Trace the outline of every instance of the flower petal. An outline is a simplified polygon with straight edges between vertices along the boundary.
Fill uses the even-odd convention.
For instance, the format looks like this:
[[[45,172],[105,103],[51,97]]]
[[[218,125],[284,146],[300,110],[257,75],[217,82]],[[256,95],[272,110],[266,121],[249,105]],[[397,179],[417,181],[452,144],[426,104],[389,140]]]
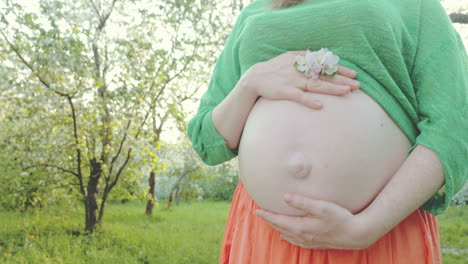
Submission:
[[[314,65],[312,68],[311,66],[311,70],[316,73],[319,74],[322,70],[323,67],[320,65]]]
[[[327,67],[324,67],[323,72],[324,73],[328,75],[332,75],[337,72],[338,68],[334,65],[329,66],[328,64]]]
[[[326,60],[326,64],[333,65],[337,64],[339,61],[339,57],[333,54],[334,53],[329,53],[329,55],[328,55]]]
[[[297,65],[297,69],[302,72],[304,72],[308,69],[307,65]]]

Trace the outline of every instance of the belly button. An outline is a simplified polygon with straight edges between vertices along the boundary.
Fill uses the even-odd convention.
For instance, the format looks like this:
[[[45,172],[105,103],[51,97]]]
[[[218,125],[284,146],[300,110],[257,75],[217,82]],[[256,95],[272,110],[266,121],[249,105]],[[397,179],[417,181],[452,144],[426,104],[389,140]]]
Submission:
[[[311,171],[312,167],[312,165],[310,161],[304,153],[300,152],[296,152],[290,157],[287,164],[288,170],[289,175],[299,179],[303,179],[307,178]]]

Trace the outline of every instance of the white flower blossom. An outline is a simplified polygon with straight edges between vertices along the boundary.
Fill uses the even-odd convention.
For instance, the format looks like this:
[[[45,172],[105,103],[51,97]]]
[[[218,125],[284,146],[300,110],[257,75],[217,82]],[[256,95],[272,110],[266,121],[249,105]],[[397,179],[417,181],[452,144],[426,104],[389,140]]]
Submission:
[[[296,55],[295,65],[298,70],[302,72],[305,72],[307,69],[306,60],[305,62],[305,57],[303,56],[298,55],[297,57]]]
[[[332,76],[338,71],[337,64],[339,61],[339,57],[335,55],[330,51],[326,48],[319,49],[321,50],[310,52],[308,49],[305,56],[297,56],[294,64],[298,70],[305,73],[306,77],[315,79],[319,79],[318,78],[320,74],[325,74],[329,76]]]

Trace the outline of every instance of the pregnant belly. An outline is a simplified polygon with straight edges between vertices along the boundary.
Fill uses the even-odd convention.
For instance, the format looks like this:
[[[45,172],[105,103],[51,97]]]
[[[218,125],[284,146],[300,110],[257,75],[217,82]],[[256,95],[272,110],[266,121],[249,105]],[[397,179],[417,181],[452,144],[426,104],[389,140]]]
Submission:
[[[407,157],[407,151],[412,145],[401,130],[375,101],[362,91],[358,90],[341,97],[328,95],[316,94],[316,97],[322,101],[324,106],[321,110],[314,110],[291,101],[259,99],[252,109],[245,126],[239,147],[239,166],[240,178],[249,194],[261,208],[279,213],[293,215],[303,215],[304,213],[289,206],[282,200],[285,192],[301,193],[309,197],[334,202],[355,213],[365,208],[373,199],[399,168]]]

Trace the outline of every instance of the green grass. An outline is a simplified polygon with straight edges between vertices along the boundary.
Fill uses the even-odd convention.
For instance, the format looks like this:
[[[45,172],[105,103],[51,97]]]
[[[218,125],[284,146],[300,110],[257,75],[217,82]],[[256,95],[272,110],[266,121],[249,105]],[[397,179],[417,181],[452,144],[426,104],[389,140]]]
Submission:
[[[107,209],[102,230],[94,234],[88,235],[82,234],[83,226],[82,210],[51,210],[41,216],[41,212],[16,213],[4,212],[0,213],[1,224],[0,231],[0,263],[136,263],[217,263],[220,244],[229,206],[229,202],[201,202],[195,201],[190,204],[182,204],[169,210],[156,208],[152,217],[144,216],[145,203],[135,202],[124,204],[109,204]]]
[[[75,208],[66,209],[60,208],[31,211],[25,213],[15,212],[0,212],[0,263],[132,263],[180,264],[217,263],[223,231],[229,206],[228,202],[194,201],[189,204],[185,203],[171,209],[156,208],[152,217],[143,216],[145,204],[141,202],[133,202],[125,204],[112,203],[108,205],[103,227],[99,232],[87,235],[83,233],[83,211]],[[459,250],[468,248],[468,206],[449,209],[440,219],[440,223],[442,247]],[[443,253],[444,263],[453,264],[467,263],[468,253]]]
[[[464,205],[466,206],[451,207],[443,214],[438,217],[441,237],[441,247],[447,249],[455,249],[456,253],[444,252],[443,255],[443,259],[444,263],[463,264],[468,264],[468,205]]]

